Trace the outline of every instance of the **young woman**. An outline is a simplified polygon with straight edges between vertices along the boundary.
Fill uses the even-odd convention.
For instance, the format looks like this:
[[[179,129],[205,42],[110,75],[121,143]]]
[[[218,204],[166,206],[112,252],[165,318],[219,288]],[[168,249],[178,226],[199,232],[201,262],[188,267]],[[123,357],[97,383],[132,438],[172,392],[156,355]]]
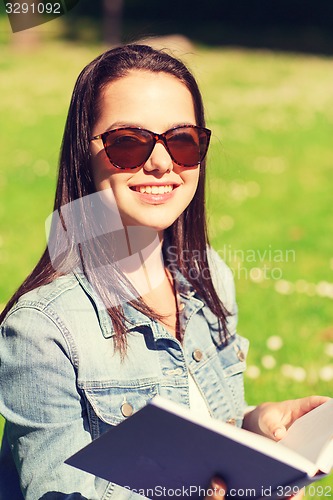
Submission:
[[[327,399],[315,397],[281,403],[266,403],[246,413],[242,379],[248,342],[236,333],[237,312],[231,272],[209,246],[206,229],[204,196],[205,158],[211,133],[205,126],[201,96],[193,76],[183,64],[169,55],[146,46],[130,45],[103,53],[83,70],[75,86],[64,135],[55,205],[47,249],[37,266],[10,301],[1,317],[0,410],[7,420],[1,454],[0,498],[17,499],[122,499],[138,497],[134,493],[66,465],[64,460],[114,425],[120,423],[158,394],[190,407],[196,412],[229,422],[278,439],[295,419]]]

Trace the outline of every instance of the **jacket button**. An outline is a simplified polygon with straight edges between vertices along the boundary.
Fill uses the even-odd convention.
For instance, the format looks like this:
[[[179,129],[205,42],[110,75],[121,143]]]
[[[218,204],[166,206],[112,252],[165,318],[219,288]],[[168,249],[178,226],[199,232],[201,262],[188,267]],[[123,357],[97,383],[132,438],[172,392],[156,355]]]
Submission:
[[[122,413],[124,417],[128,417],[132,415],[133,413],[133,406],[128,403],[123,403],[121,407],[121,413]]]
[[[185,306],[185,303],[181,302],[180,302],[178,306],[178,309],[180,312],[184,310]]]
[[[199,362],[203,358],[203,354],[201,350],[197,349],[193,351],[192,356],[195,361]]]
[[[239,360],[243,362],[245,359],[245,355],[243,351],[241,350],[240,349],[237,353],[237,356]]]
[[[236,423],[236,419],[232,418],[229,419],[225,422],[231,425],[235,425]]]

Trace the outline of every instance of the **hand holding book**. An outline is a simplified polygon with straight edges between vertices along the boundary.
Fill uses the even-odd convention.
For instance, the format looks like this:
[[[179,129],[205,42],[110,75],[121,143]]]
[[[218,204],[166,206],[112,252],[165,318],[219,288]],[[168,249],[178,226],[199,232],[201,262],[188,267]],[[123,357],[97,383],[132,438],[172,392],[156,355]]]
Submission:
[[[312,396],[297,399],[271,403],[263,403],[250,412],[245,417],[243,427],[257,433],[278,441],[285,437],[290,426],[298,419],[310,411],[331,399],[323,396]],[[213,492],[211,496],[206,496],[204,500],[224,500],[228,488],[222,479],[217,477],[212,479],[209,490]],[[289,498],[296,500],[300,500],[305,495],[302,489],[299,493]]]
[[[329,397],[315,396],[309,397],[275,403],[263,403],[247,414],[247,429],[250,430],[251,423],[257,433],[278,441],[286,435],[288,429],[293,422],[308,412],[329,400]],[[204,500],[224,500],[227,492],[227,487],[224,481],[218,477],[214,477],[211,482],[210,486],[208,490],[211,494],[207,495]],[[299,493],[288,498],[295,500],[301,500],[304,496],[303,488]]]
[[[297,399],[271,403],[272,402],[263,403],[258,406],[252,411],[246,414],[244,419],[243,428],[277,441],[283,438],[286,434],[290,426],[298,419],[307,413],[329,400],[330,398],[323,396],[312,396]]]

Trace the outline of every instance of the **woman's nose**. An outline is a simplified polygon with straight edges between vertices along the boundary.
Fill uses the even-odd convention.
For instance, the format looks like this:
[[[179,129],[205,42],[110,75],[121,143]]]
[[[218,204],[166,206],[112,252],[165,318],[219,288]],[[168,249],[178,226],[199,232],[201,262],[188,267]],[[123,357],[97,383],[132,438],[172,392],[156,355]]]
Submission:
[[[173,170],[173,162],[167,150],[162,142],[157,142],[150,156],[147,161],[144,165],[144,170],[151,172],[152,171],[158,171],[162,173]]]

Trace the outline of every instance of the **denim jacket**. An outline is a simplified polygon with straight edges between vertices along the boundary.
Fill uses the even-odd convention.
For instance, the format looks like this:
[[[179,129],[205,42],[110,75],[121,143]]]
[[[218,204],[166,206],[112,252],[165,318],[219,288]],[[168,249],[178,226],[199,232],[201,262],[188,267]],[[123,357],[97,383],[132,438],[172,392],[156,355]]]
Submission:
[[[157,394],[189,407],[189,392],[188,375],[190,371],[206,403],[212,417],[241,425],[244,411],[243,374],[248,341],[236,333],[237,313],[232,273],[215,252],[210,251],[210,268],[215,287],[225,306],[233,314],[228,319],[229,339],[226,345],[219,340],[217,319],[184,277],[178,272],[176,285],[184,307],[182,314],[182,326],[185,333],[182,344],[159,323],[125,304],[124,309],[126,317],[132,324],[127,333],[128,344],[127,355],[123,361],[114,347],[112,321],[89,283],[82,274],[69,274],[22,296],[9,313],[1,326],[0,345],[0,411],[7,420],[0,459],[0,500],[39,499],[123,500],[141,498],[138,494],[76,469],[64,463],[66,459],[107,430],[127,418],[122,412],[123,403],[128,403],[136,412]]]

